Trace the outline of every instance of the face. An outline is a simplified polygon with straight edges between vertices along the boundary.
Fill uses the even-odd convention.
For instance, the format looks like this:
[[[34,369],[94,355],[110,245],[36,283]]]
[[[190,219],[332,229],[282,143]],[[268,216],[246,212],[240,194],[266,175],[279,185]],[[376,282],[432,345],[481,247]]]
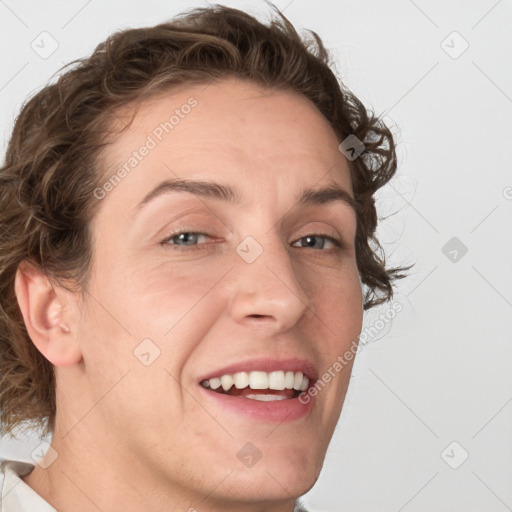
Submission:
[[[351,360],[336,372],[332,367],[357,339],[362,323],[362,298],[355,253],[356,216],[349,202],[353,194],[347,161],[337,148],[339,142],[329,124],[308,100],[289,92],[265,91],[253,83],[231,80],[215,84],[189,86],[143,101],[132,124],[102,154],[106,183],[96,194],[101,204],[91,226],[94,246],[94,263],[77,333],[83,357],[81,403],[62,403],[80,418],[95,404],[78,426],[120,465],[129,458],[131,467],[157,478],[179,495],[208,496],[210,500],[283,500],[303,494],[315,483],[343,404],[351,370]],[[304,406],[290,383],[300,388],[322,379],[330,367],[332,376]],[[232,387],[228,375],[238,374]],[[331,193],[314,193],[328,187]]]

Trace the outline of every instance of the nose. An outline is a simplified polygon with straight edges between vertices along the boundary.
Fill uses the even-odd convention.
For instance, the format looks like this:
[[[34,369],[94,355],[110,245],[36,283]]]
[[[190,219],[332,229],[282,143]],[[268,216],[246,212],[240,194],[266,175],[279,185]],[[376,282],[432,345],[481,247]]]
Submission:
[[[278,237],[274,236],[271,242],[269,236],[261,246],[262,252],[254,261],[250,262],[237,254],[234,275],[234,286],[230,308],[232,318],[238,323],[269,327],[276,332],[284,332],[290,329],[306,316],[314,315],[313,303],[311,298],[303,288],[306,283],[300,281],[305,278],[300,273],[289,252]]]

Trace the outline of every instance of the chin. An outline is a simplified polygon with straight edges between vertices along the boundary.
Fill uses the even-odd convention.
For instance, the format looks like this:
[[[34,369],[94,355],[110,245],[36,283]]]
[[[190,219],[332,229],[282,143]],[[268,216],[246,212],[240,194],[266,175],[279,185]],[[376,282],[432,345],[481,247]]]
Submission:
[[[244,474],[238,473],[236,475],[232,474],[226,481],[226,485],[222,487],[221,493],[226,500],[231,500],[251,503],[268,501],[273,503],[281,501],[286,502],[292,499],[296,499],[305,494],[310,490],[317,481],[319,472],[313,471],[302,472],[302,468],[296,468],[288,474],[285,474],[269,470],[268,473],[264,470],[254,474],[248,473]]]
[[[274,450],[270,444],[265,449],[261,459],[252,467],[236,469],[228,480],[230,485],[230,494],[237,497],[241,500],[263,501],[268,500],[274,501],[296,499],[310,490],[318,479],[323,463],[324,458],[305,453],[306,444],[292,450]]]

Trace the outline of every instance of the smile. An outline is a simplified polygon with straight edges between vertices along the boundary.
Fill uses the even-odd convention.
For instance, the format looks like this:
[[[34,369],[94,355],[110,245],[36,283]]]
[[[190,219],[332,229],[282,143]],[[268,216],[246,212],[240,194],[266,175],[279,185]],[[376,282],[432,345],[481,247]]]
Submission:
[[[204,380],[200,384],[205,388],[223,394],[261,401],[273,401],[297,398],[301,391],[307,390],[309,383],[309,378],[300,371],[284,371],[265,372],[264,371],[238,372]]]
[[[254,355],[242,361],[231,364],[198,378],[196,382],[207,407],[220,408],[224,413],[262,422],[273,422],[284,423],[307,418],[315,408],[316,399],[312,398],[302,402],[300,398],[317,380],[318,372],[316,365],[311,361],[298,357],[278,358],[258,357]]]

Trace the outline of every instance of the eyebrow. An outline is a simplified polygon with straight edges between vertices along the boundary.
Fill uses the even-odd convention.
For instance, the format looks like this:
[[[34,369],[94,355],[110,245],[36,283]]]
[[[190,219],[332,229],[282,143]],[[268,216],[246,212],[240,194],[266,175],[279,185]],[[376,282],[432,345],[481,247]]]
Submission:
[[[168,179],[161,182],[146,195],[136,207],[136,211],[143,209],[143,207],[158,197],[173,192],[185,192],[204,197],[221,200],[235,204],[239,204],[242,202],[240,197],[236,191],[230,186],[208,181],[202,181],[179,179]],[[336,202],[341,202],[346,204],[352,208],[357,215],[357,204],[354,198],[345,190],[333,182],[323,188],[307,188],[302,191],[297,199],[297,203],[304,206],[309,205],[321,205]]]

